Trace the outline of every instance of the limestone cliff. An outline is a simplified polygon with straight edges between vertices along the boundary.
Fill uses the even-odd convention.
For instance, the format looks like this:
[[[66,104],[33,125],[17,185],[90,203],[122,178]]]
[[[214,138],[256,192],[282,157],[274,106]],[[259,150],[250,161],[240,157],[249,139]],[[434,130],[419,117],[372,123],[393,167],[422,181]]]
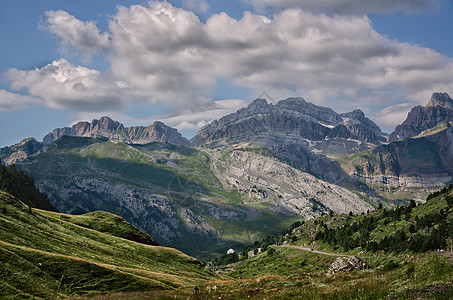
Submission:
[[[49,144],[65,135],[69,136],[90,137],[106,137],[112,140],[115,140],[131,144],[144,144],[156,141],[182,145],[190,145],[190,142],[185,138],[175,129],[168,126],[161,122],[157,122],[147,127],[142,126],[130,127],[125,127],[117,121],[114,121],[108,117],[103,117],[98,120],[94,119],[91,123],[87,122],[80,122],[70,127],[59,128],[55,129],[44,137],[42,141],[46,144]]]

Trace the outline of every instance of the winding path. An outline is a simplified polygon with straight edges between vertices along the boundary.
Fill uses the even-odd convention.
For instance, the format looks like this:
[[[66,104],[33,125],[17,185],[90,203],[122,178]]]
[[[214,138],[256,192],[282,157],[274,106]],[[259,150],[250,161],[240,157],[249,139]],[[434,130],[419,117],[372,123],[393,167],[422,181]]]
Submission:
[[[279,246],[277,247],[287,248],[291,248],[301,250],[303,251],[307,251],[313,253],[321,254],[330,256],[343,257],[347,257],[352,255],[339,254],[333,253],[329,253],[323,252],[309,248],[302,247],[296,246],[292,246],[286,245],[284,246]]]

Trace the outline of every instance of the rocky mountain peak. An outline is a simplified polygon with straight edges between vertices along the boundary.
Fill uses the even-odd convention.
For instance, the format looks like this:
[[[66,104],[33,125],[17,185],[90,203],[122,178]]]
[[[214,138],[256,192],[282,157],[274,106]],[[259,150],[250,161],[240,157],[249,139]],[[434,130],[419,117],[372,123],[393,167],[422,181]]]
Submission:
[[[360,109],[342,116],[329,108],[320,106],[306,101],[301,97],[294,97],[279,101],[276,105],[270,104],[264,99],[260,98],[255,100],[246,107],[212,122],[199,130],[197,134],[192,140],[193,144],[198,145],[208,144],[212,146],[233,145],[244,143],[252,143],[256,145],[292,144],[294,143],[306,146],[316,153],[339,155],[352,153],[368,149],[372,145],[379,145],[386,140],[378,126],[368,119]]]
[[[453,110],[453,101],[447,93],[439,93],[435,92],[437,93],[433,93],[431,98],[427,105],[424,107],[436,107],[436,106],[445,108]]]
[[[265,113],[269,113],[270,110],[269,110],[272,105],[273,104],[268,104],[267,100],[262,98],[258,98],[248,105],[247,108],[246,108],[249,114],[256,114]]]
[[[159,121],[155,121],[152,126],[161,127],[161,128],[168,127],[168,126],[164,124],[165,123]]]
[[[363,119],[365,118],[365,114],[361,109],[357,109],[351,112],[347,113],[345,113],[341,114],[342,117],[347,118]]]
[[[90,137],[106,137],[110,139],[132,144],[146,144],[154,141],[165,142],[173,144],[190,145],[190,142],[185,138],[175,129],[168,126],[161,122],[156,122],[148,127],[138,126],[125,128],[123,124],[108,117],[104,116],[99,119],[100,120],[94,119],[91,123],[85,122],[79,122],[71,127],[59,128],[55,129],[43,138],[44,143],[49,144],[65,135],[69,136]]]
[[[262,98],[257,98],[251,103],[246,107],[250,109],[256,107],[258,107],[262,108],[263,107],[267,107],[268,103],[266,99]]]
[[[420,106],[416,106],[412,108],[404,122],[396,127],[394,132],[390,136],[390,142],[417,136],[422,132],[433,127],[437,126],[440,122],[444,121],[448,122],[453,121],[453,101],[447,93],[434,93],[425,107]]]
[[[35,154],[43,148],[43,144],[39,142],[34,138],[30,137],[23,140],[15,145],[2,148],[0,148],[0,157],[3,164],[10,165],[23,160],[30,156]]]

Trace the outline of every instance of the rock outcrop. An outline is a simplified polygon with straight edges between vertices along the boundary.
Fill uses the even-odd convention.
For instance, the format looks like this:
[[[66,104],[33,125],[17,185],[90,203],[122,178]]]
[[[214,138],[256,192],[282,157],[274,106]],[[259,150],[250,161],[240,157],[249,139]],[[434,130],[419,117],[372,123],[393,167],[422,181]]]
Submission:
[[[370,268],[369,264],[356,256],[351,256],[346,258],[340,257],[335,260],[330,267],[327,273],[327,275],[332,275],[339,272],[348,272],[356,270],[361,270],[368,269]]]
[[[415,106],[409,113],[405,121],[396,127],[394,132],[389,136],[389,141],[395,141],[417,136],[422,132],[428,129],[435,127],[439,122],[446,121],[453,121],[453,101],[447,93],[433,93],[431,99],[425,107],[419,106]]]
[[[108,117],[103,117],[98,120],[94,119],[91,123],[85,122],[80,122],[70,127],[59,128],[55,129],[44,137],[42,141],[46,144],[50,144],[65,135],[69,136],[88,137],[103,137],[131,144],[144,144],[156,141],[180,145],[190,145],[190,141],[185,138],[175,129],[168,126],[161,122],[157,122],[147,127],[142,126],[130,127],[125,127],[117,121],[114,121]]]

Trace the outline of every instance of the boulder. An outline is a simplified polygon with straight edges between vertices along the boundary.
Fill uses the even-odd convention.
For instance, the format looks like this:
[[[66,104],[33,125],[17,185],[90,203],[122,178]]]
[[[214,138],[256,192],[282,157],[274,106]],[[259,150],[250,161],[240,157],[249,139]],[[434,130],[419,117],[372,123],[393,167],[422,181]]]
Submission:
[[[369,264],[356,256],[351,256],[346,258],[344,257],[338,257],[332,264],[329,269],[327,273],[327,275],[332,275],[339,272],[348,272],[356,270],[361,270],[368,269],[370,268]]]

